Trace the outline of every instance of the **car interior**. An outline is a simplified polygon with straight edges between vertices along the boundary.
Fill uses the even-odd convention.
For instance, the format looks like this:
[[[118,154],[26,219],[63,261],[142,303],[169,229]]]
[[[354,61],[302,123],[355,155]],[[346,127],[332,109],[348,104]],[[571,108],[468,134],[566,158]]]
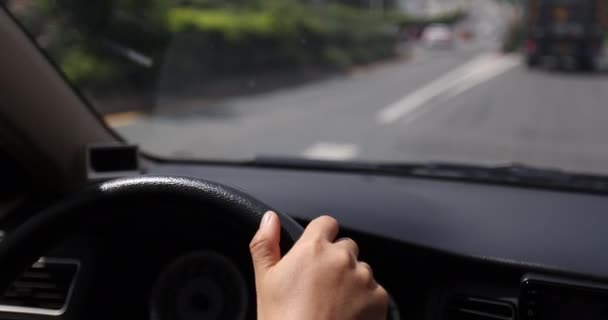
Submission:
[[[3,179],[0,196],[0,286],[4,292],[0,300],[0,319],[255,319],[255,293],[248,244],[264,211],[272,208],[281,214],[284,252],[292,245],[309,221],[325,213],[334,216],[341,225],[340,235],[355,239],[360,246],[361,258],[373,266],[375,276],[391,295],[388,319],[501,320],[605,319],[608,315],[608,242],[606,238],[608,199],[602,192],[589,192],[577,187],[526,185],[451,178],[417,172],[371,171],[362,166],[336,168],[321,162],[309,166],[294,162],[236,162],[171,160],[147,154],[118,136],[65,80],[11,16],[0,9],[0,168]]]

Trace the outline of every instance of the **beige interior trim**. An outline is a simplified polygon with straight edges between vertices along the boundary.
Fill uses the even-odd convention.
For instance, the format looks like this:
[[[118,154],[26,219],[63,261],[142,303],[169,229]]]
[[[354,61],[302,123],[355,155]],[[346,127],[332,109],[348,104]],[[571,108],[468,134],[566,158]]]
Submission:
[[[0,123],[6,124],[2,129],[9,127],[17,131],[12,137],[20,137],[19,144],[28,144],[28,148],[34,149],[41,165],[56,171],[55,175],[66,188],[74,188],[84,183],[84,171],[82,163],[84,148],[87,144],[119,142],[102,123],[97,116],[90,111],[79,97],[57,72],[8,14],[0,7]]]

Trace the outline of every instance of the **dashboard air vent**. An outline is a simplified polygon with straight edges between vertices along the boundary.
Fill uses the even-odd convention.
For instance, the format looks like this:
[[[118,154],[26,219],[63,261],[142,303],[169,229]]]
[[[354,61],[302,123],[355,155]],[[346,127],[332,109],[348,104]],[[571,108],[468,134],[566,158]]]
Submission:
[[[512,304],[510,303],[498,300],[474,297],[462,296],[455,296],[449,300],[444,311],[444,320],[515,320],[515,310]]]
[[[23,273],[0,298],[0,312],[9,312],[30,314],[59,315],[63,314],[67,305],[79,266],[78,262],[73,260],[55,259],[48,259],[42,258]]]

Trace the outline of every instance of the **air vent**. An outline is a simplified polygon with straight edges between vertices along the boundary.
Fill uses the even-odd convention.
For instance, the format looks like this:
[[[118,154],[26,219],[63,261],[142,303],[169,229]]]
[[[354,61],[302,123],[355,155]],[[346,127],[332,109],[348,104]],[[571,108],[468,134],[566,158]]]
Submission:
[[[448,302],[444,314],[443,320],[511,320],[515,319],[515,311],[512,304],[504,301],[483,298],[463,296],[454,296]]]
[[[61,315],[65,311],[79,266],[78,261],[59,259],[48,259],[42,258],[23,273],[11,286],[0,299],[0,312],[9,312],[30,314]]]

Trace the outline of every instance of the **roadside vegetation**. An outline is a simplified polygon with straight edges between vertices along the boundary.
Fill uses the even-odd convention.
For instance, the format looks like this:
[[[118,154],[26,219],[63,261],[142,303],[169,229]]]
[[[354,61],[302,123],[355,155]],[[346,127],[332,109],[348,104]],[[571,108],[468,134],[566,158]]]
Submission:
[[[423,27],[431,23],[456,23],[466,15],[459,11],[429,18],[417,18],[397,11],[389,1],[383,10],[366,8],[365,1],[346,1],[317,5],[312,2],[296,2],[277,0],[148,0],[81,1],[77,0],[60,0],[53,2],[42,0],[32,0],[24,8],[14,8],[33,35],[71,81],[86,88],[100,88],[113,85],[118,81],[127,82],[133,86],[146,84],[160,72],[163,65],[170,63],[173,73],[182,75],[183,81],[188,81],[191,76],[203,74],[207,76],[238,74],[277,68],[289,70],[310,66],[339,70],[353,65],[369,63],[395,56],[399,42],[403,40],[402,31],[409,27]],[[56,16],[56,12],[73,12],[76,14]],[[12,5],[10,0],[5,0],[8,6]]]

